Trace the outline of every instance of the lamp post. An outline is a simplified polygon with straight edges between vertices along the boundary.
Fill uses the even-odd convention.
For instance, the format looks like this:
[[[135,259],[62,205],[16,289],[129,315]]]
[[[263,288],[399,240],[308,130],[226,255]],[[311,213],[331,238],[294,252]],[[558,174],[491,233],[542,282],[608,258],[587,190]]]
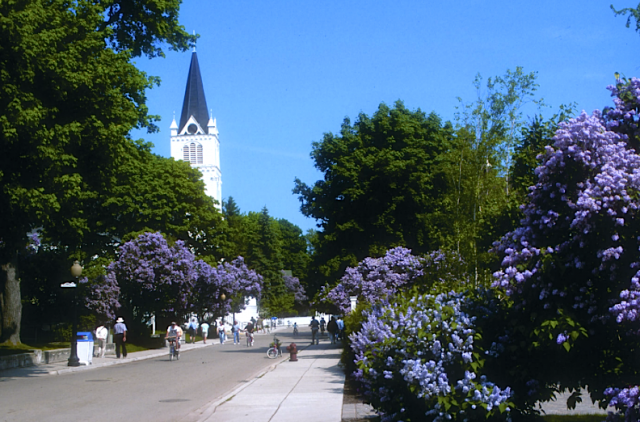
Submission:
[[[77,353],[77,286],[78,280],[82,273],[82,268],[77,260],[75,261],[71,268],[71,275],[75,278],[75,282],[68,282],[63,284],[62,287],[66,287],[73,288],[74,293],[73,298],[73,315],[72,330],[71,345],[70,356],[68,360],[68,366],[80,366],[80,362]]]
[[[222,303],[223,302],[224,302],[226,298],[226,296],[223,292],[219,297]],[[225,315],[221,311],[222,317],[223,326],[224,326],[225,320]],[[224,309],[224,307],[221,308]]]

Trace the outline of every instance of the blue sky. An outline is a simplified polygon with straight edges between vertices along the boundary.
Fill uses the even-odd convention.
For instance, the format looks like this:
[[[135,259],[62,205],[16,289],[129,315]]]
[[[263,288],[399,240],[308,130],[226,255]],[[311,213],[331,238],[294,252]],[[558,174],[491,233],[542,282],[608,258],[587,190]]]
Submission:
[[[618,8],[637,6],[637,0],[580,1],[564,0],[530,2],[465,0],[455,2],[417,1],[241,1],[184,0],[180,20],[187,31],[200,33],[197,50],[207,102],[217,120],[221,144],[222,197],[233,197],[243,212],[260,211],[265,205],[273,217],[286,219],[306,230],[315,227],[315,222],[299,213],[299,200],[292,193],[296,176],[310,185],[323,176],[315,169],[309,155],[314,141],[320,141],[326,132],[337,133],[345,116],[354,120],[361,111],[371,116],[380,104],[402,100],[408,108],[438,113],[445,120],[453,120],[459,97],[470,103],[478,96],[471,82],[479,72],[485,79],[522,66],[525,72],[538,71],[539,94],[555,111],[559,105],[574,102],[589,113],[612,103],[606,86],[613,83],[615,71],[628,77],[640,75],[640,36],[631,28],[625,28],[626,17],[615,16],[608,6],[612,3]],[[179,120],[191,53],[167,52],[167,58],[137,59],[139,68],[162,79],[161,85],[148,92],[149,113],[161,115],[160,133],[135,132],[132,136],[153,142],[157,154],[170,157],[169,128],[173,115]]]

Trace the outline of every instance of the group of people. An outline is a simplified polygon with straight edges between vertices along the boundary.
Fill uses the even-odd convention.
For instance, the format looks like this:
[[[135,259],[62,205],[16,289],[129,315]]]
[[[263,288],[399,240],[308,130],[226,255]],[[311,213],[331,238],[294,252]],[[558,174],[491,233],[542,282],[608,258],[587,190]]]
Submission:
[[[117,359],[121,357],[125,358],[127,357],[126,338],[127,328],[122,317],[118,317],[114,326],[114,335],[113,340],[115,344],[115,351]],[[104,358],[109,333],[109,329],[105,325],[101,325],[95,329],[96,337],[99,344],[98,353],[98,357]]]
[[[329,336],[332,344],[334,344],[340,340],[341,340],[344,329],[344,323],[342,319],[338,317],[332,316],[328,324],[323,316],[319,321],[313,316],[309,326],[312,331],[312,344],[319,344],[319,339],[318,330],[324,335],[325,329],[329,332]]]
[[[344,330],[344,323],[341,318],[332,316],[327,324],[323,316],[318,322],[314,316],[309,325],[312,331],[312,343],[318,344],[319,340],[318,330],[324,333],[326,327],[332,344],[340,341]],[[234,320],[231,330],[234,345],[240,344],[240,332],[245,332],[251,346],[254,344],[254,333],[261,329],[266,329],[267,324],[262,325],[260,320],[252,317],[243,330],[238,322]],[[116,358],[127,357],[126,340],[127,328],[122,317],[118,317],[113,328]],[[204,343],[206,344],[210,326],[206,321],[199,324],[196,317],[192,317],[187,325],[190,343],[194,343],[199,329]],[[109,331],[107,327],[102,325],[96,328],[96,338],[99,342],[98,357],[104,358]],[[167,329],[165,339],[172,339],[176,341],[176,349],[180,348],[180,341],[185,334],[182,329],[174,320]],[[215,326],[221,345],[226,341],[226,329],[223,319],[213,326]],[[294,330],[297,331],[297,323],[294,323]]]

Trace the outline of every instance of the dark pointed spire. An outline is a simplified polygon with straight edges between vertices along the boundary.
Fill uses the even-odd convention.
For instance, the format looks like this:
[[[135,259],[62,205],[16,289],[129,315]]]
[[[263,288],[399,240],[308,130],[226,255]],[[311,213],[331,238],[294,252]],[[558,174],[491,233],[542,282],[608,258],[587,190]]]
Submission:
[[[196,51],[195,50],[192,54],[182,111],[179,127],[179,131],[182,131],[189,118],[193,116],[201,127],[206,130],[207,124],[209,119],[208,110],[205,97]]]

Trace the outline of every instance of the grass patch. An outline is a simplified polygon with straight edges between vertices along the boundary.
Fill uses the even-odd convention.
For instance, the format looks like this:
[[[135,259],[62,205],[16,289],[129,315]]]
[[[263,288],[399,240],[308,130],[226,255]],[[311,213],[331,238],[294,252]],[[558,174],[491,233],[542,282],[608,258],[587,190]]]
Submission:
[[[53,343],[37,344],[28,344],[22,343],[15,345],[4,343],[0,344],[0,356],[5,356],[17,354],[28,353],[33,350],[37,349],[44,350],[51,350],[71,347],[69,342],[51,342]]]
[[[15,345],[4,343],[0,343],[0,356],[8,356],[18,354],[28,353],[33,350],[50,350],[70,348],[70,342],[52,342],[50,343],[44,343],[30,344],[22,343]],[[141,341],[140,344],[126,342],[127,353],[130,353],[148,350],[154,348],[152,345],[145,341]]]

